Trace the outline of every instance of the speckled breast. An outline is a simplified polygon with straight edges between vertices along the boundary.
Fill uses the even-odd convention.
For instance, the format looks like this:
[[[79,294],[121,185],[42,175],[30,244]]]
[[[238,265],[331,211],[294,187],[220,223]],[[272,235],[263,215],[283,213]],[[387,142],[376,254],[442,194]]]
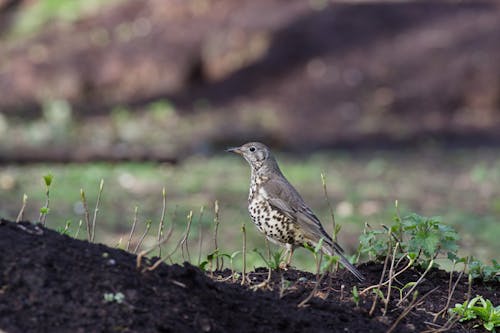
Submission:
[[[303,238],[299,235],[295,229],[295,226],[290,219],[283,214],[272,207],[270,205],[266,200],[259,196],[257,196],[249,201],[249,207],[248,207],[250,215],[257,228],[270,239],[278,243],[285,244],[285,243],[292,244],[303,244]]]

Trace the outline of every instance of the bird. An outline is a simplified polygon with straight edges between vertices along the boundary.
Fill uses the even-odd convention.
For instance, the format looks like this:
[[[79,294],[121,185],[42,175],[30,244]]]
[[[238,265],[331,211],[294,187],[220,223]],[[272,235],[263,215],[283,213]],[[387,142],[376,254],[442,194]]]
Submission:
[[[252,220],[259,231],[263,233],[270,242],[286,247],[286,263],[289,267],[295,249],[307,245],[314,248],[321,242],[321,251],[331,256],[338,255],[340,263],[345,267],[357,278],[361,281],[365,279],[362,273],[353,266],[344,255],[344,251],[340,245],[334,241],[326,231],[318,218],[307,205],[299,193],[285,177],[280,169],[276,160],[271,151],[265,144],[258,142],[250,142],[238,147],[229,148],[225,151],[241,155],[249,164],[251,168],[250,187],[248,201],[248,210]]]

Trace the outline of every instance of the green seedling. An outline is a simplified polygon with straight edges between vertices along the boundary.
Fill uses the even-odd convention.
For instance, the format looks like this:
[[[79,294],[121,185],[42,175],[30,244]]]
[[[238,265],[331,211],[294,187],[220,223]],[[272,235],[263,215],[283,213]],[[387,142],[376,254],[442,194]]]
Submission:
[[[46,193],[45,191],[46,197],[46,201],[45,205],[41,208],[40,209],[40,214],[39,219],[40,223],[44,226],[46,225],[46,217],[50,210],[49,208],[50,200],[50,187],[52,183],[54,177],[50,174],[46,174],[48,175],[43,176],[43,178],[46,188]]]
[[[500,306],[493,306],[492,302],[489,299],[485,299],[481,296],[475,296],[472,300],[464,302],[463,304],[456,304],[454,308],[449,309],[450,313],[454,313],[460,316],[460,322],[470,321],[473,320],[479,322],[473,326],[478,327],[482,325],[485,329],[491,332],[496,332],[496,327],[500,327]]]
[[[104,293],[103,298],[104,298],[104,302],[109,303],[115,302],[120,304],[124,302],[125,298],[125,296],[123,293],[119,292],[117,293]]]
[[[58,232],[63,235],[68,235],[69,233],[69,227],[70,227],[72,222],[71,220],[67,220],[64,227],[58,228],[57,231]]]
[[[359,305],[360,299],[359,290],[358,292],[357,286],[353,286],[352,290],[352,294],[353,300],[357,308]]]
[[[265,263],[267,268],[269,268],[272,270],[277,270],[280,268],[280,264],[283,262],[284,258],[284,250],[282,249],[271,253],[271,257],[267,258],[257,249],[255,248],[254,247],[253,252],[257,253]]]

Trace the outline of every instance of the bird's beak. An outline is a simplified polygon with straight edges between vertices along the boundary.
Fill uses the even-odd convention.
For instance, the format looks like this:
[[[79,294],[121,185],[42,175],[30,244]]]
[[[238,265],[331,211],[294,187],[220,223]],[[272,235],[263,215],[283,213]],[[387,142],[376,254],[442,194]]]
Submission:
[[[241,155],[242,153],[241,147],[233,147],[226,149],[226,152],[231,152],[236,153]]]

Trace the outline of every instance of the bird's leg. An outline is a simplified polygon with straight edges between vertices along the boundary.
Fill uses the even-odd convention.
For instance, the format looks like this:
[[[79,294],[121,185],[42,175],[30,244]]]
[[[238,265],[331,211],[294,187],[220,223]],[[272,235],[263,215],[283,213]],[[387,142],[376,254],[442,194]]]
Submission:
[[[286,266],[290,266],[293,255],[294,249],[293,245],[289,244],[287,244],[288,251],[289,253],[286,264],[288,265]]]
[[[286,261],[280,263],[280,268],[286,270],[290,265],[292,258],[294,250],[294,248],[292,244],[288,244],[288,243],[284,246],[286,246],[286,251],[285,253]]]

